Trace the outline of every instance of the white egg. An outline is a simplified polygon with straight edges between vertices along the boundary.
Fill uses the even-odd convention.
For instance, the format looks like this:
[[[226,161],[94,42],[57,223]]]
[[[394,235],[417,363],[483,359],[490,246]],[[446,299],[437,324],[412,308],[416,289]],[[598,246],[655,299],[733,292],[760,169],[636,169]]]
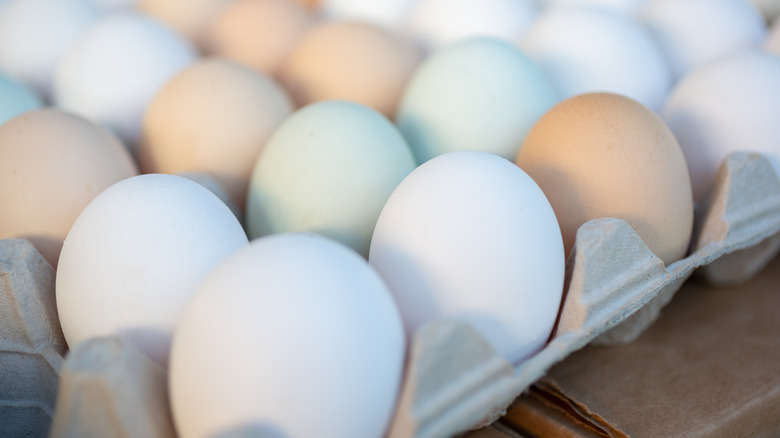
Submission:
[[[255,425],[271,434],[262,436],[381,438],[393,413],[403,369],[405,344],[400,316],[386,285],[359,255],[332,240],[309,233],[276,235],[256,240],[221,263],[204,281],[176,330],[171,357],[170,388],[172,411],[177,430],[182,438],[215,436]]]
[[[148,174],[128,178],[111,186],[93,199],[81,213],[67,235],[60,256],[56,279],[56,301],[63,332],[70,347],[90,337],[118,334],[125,337],[148,356],[162,364],[167,364],[173,330],[186,304],[207,273],[230,254],[247,244],[246,235],[233,213],[213,194],[199,184],[179,176],[156,174]]]
[[[420,0],[409,15],[407,26],[408,31],[419,40],[426,48],[433,49],[470,37],[479,36],[488,36],[515,43],[528,28],[536,15],[538,7],[533,0]]]
[[[394,189],[416,166],[408,146],[396,127],[381,114],[365,106],[345,101],[324,101],[304,107],[286,119],[270,137],[261,151],[254,167],[248,189],[246,218],[250,237],[257,237],[279,232],[312,231],[340,241],[367,257],[372,231],[383,206]]]
[[[427,58],[415,72],[403,94],[396,121],[420,163],[444,153],[461,150],[479,150],[497,154],[513,160],[525,136],[539,117],[559,100],[552,84],[537,65],[513,45],[497,39],[477,37],[465,40],[441,49]]]
[[[382,211],[372,238],[369,262],[385,280],[399,305],[407,333],[411,335],[422,325],[441,318],[459,319],[471,323],[498,352],[516,364],[540,349],[551,334],[561,300],[564,276],[564,252],[561,232],[553,210],[542,191],[526,173],[506,159],[485,152],[463,151],[439,156],[418,167],[395,190]]]
[[[363,21],[395,30],[401,29],[410,9],[419,0],[374,0],[370,1],[358,0],[321,0],[320,7],[325,16],[330,19],[343,20],[356,20]]]
[[[520,46],[540,65],[544,68],[564,98],[590,92],[610,92],[627,96],[656,111],[660,110],[671,86],[671,73],[667,62],[660,48],[648,32],[629,16],[606,9],[591,7],[560,6],[551,8],[542,13],[525,35]]]
[[[106,126],[115,131],[133,151],[140,131],[142,116],[148,105],[164,84],[179,71],[194,61],[196,54],[193,48],[185,39],[155,20],[130,12],[123,12],[110,15],[100,20],[85,32],[68,50],[58,66],[55,74],[54,93],[55,104]]]
[[[721,57],[751,48],[757,48],[764,41],[766,26],[758,10],[745,0],[649,0],[639,14],[639,18],[652,34],[666,55],[675,80],[695,68]]]
[[[87,0],[13,0],[4,5],[0,17],[0,69],[17,79],[33,87],[47,99],[50,95],[51,84],[57,63],[70,46],[100,15],[99,9]]]
[[[695,199],[700,199],[711,185],[722,162],[729,153],[740,151],[761,152],[780,158],[780,112],[778,108],[780,101],[780,57],[766,52],[755,50],[741,53],[717,60],[692,71],[682,78],[670,95],[662,116],[679,142],[688,164]]]

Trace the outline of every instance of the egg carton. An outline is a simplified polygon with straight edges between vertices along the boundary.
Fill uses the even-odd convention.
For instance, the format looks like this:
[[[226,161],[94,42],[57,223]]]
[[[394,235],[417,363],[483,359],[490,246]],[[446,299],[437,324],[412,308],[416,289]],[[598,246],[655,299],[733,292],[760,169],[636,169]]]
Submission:
[[[780,181],[770,161],[759,154],[738,153],[727,158],[708,197],[699,204],[690,255],[666,267],[624,220],[608,218],[591,221],[579,228],[575,248],[568,261],[565,297],[555,332],[548,344],[534,356],[515,367],[503,358],[467,323],[450,320],[435,321],[424,326],[414,335],[408,353],[406,373],[395,416],[388,433],[389,438],[419,438],[446,437],[491,423],[503,413],[510,402],[556,363],[588,343],[615,344],[629,342],[650,326],[684,281],[694,274],[716,285],[733,286],[752,278],[780,249]],[[0,419],[0,436],[15,435],[62,437],[175,437],[167,401],[167,376],[164,370],[117,338],[94,339],[79,345],[63,361],[66,345],[59,326],[54,298],[54,271],[29,242],[18,239],[0,240]],[[250,429],[225,432],[221,437],[268,437],[267,431]]]
[[[698,205],[691,248],[688,256],[667,266],[651,252],[626,221],[612,218],[597,219],[584,224],[577,232],[575,247],[567,262],[564,299],[554,335],[544,348],[526,361],[514,366],[504,359],[467,323],[449,320],[434,321],[422,327],[414,334],[408,354],[406,373],[395,418],[390,427],[389,438],[429,438],[446,437],[489,424],[502,415],[510,402],[566,356],[590,343],[612,345],[631,342],[656,320],[662,307],[668,303],[680,287],[695,271],[704,281],[723,286],[734,286],[746,281],[763,268],[780,251],[780,180],[770,160],[760,154],[736,153],[728,157],[721,167],[716,180],[706,198]]]

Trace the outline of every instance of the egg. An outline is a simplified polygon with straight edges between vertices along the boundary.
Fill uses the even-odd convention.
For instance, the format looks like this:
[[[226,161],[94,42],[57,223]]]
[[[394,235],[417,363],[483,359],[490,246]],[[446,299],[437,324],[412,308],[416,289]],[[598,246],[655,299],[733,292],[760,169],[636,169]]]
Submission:
[[[129,154],[116,137],[104,129],[78,116],[52,109],[39,109],[24,113],[0,125],[0,206],[0,239],[13,238],[27,238],[52,266],[56,268],[63,242],[77,217],[92,199],[112,184],[137,174],[137,169]]]
[[[753,50],[719,59],[694,70],[682,78],[671,94],[663,112],[663,117],[678,140],[686,157],[693,185],[693,192],[696,199],[701,199],[713,183],[718,169],[729,153],[740,151],[760,152],[776,157],[780,156],[780,113],[778,106],[780,99],[780,56],[757,50]]]
[[[693,205],[692,190],[685,157],[675,137],[660,117],[646,107],[627,97],[609,93],[589,93],[565,100],[548,111],[531,130],[519,150],[516,163],[536,181],[550,201],[559,222],[567,255],[573,248],[578,227],[590,220],[605,217],[612,217],[626,220],[654,254],[667,264],[682,258],[688,249],[693,223]]]
[[[438,155],[459,150],[479,150],[496,154],[514,160],[518,148],[529,129],[540,116],[558,101],[558,95],[540,68],[513,45],[493,38],[471,38],[441,49],[428,57],[414,74],[403,94],[396,121],[413,150],[417,161],[421,163]]]
[[[0,124],[20,114],[43,106],[43,103],[39,95],[32,89],[0,73]]]
[[[63,333],[70,347],[92,337],[115,335],[124,337],[135,347],[160,364],[167,366],[173,331],[185,306],[209,271],[225,258],[247,244],[247,238],[240,224],[228,207],[206,188],[183,177],[159,174],[146,174],[125,179],[110,186],[93,199],[76,219],[63,245],[56,277],[56,302]]]
[[[688,71],[724,56],[760,46],[765,37],[766,29],[762,16],[755,7],[745,0],[648,0],[638,17],[650,31],[663,50],[669,62],[675,81]]]
[[[205,45],[208,52],[234,60],[260,71],[276,75],[289,54],[300,38],[313,24],[313,17],[304,6],[287,0],[245,0],[228,3],[213,19],[205,32]]]
[[[327,20],[350,20],[366,22],[393,30],[398,30],[402,28],[404,21],[410,10],[420,0],[373,0],[369,2],[360,0],[322,0],[319,6]]]
[[[116,12],[98,21],[83,34],[66,52],[57,67],[54,80],[54,102],[59,107],[76,113],[107,126],[120,136],[127,146],[134,151],[140,130],[142,116],[147,106],[164,84],[179,71],[193,62],[196,54],[187,41],[157,21],[132,12]]]
[[[292,112],[292,103],[284,90],[268,76],[227,60],[216,58],[202,58],[180,72],[169,81],[152,100],[145,114],[138,154],[141,170],[146,173],[173,173],[197,171],[208,173],[227,191],[233,201],[242,209],[245,203],[250,176],[258,154],[273,130]]]
[[[476,151],[458,151],[439,156],[421,165],[399,184],[382,210],[371,241],[369,261],[388,285],[399,307],[407,334],[411,335],[424,324],[443,318],[469,322],[501,354],[513,363],[518,363],[540,349],[549,337],[558,312],[564,280],[564,256],[562,238],[554,212],[544,194],[530,177],[511,162],[494,154]]]
[[[421,59],[421,53],[412,43],[393,33],[359,22],[326,22],[314,28],[304,35],[292,52],[282,68],[281,79],[299,106],[322,100],[348,100],[371,107],[389,117],[393,117],[402,92],[409,78]]]
[[[392,416],[403,370],[405,343],[400,315],[385,284],[362,258],[342,245],[314,234],[280,234],[256,240],[227,259],[208,275],[182,317],[175,334],[170,369],[171,407],[177,430],[182,438],[216,436],[253,425],[271,436],[300,437],[346,437],[381,438]]]
[[[138,0],[137,9],[141,12],[159,20],[177,31],[197,46],[201,45],[207,29],[211,22],[231,0]]]
[[[399,182],[415,168],[415,162],[408,146],[395,126],[380,114],[362,105],[341,101],[326,101],[304,107],[285,120],[271,136],[258,157],[250,181],[247,202],[247,221],[249,235],[253,238],[273,233],[295,231],[312,231],[334,239],[367,256],[372,232],[382,207]]]
[[[764,49],[776,55],[780,56],[780,19],[776,19],[773,24],[770,30],[764,43]]]
[[[522,39],[520,46],[546,71],[563,98],[590,92],[610,92],[625,95],[656,111],[660,111],[667,96],[672,83],[671,71],[662,51],[649,32],[631,17],[607,9],[579,6],[561,6],[550,8],[540,15]]]
[[[487,36],[515,43],[530,26],[538,11],[535,0],[418,0],[412,10],[406,24],[407,30],[413,35],[428,49],[435,49],[470,37]]]
[[[13,0],[3,7],[0,17],[0,69],[15,78],[32,87],[45,97],[49,99],[55,69],[60,59],[73,42],[92,24],[100,17],[100,11],[88,0]]]

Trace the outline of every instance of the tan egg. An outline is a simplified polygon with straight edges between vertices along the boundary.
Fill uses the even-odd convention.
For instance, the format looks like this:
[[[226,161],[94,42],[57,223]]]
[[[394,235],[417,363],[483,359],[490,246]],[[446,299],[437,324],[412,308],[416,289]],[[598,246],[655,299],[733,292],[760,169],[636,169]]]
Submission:
[[[245,203],[247,187],[257,157],[267,138],[280,122],[292,112],[292,104],[284,89],[269,77],[232,61],[216,58],[202,58],[169,81],[151,103],[144,117],[141,142],[138,153],[139,163],[144,173],[163,173],[204,172],[213,177],[225,190],[233,201],[242,209]]]
[[[563,235],[566,254],[573,248],[577,229],[588,220],[604,217],[613,217],[626,220],[654,253],[667,264],[685,256],[691,236],[693,221],[693,202],[691,184],[684,156],[676,139],[662,120],[648,108],[629,98],[610,93],[591,93],[573,97],[560,103],[547,112],[534,126],[522,144],[516,161],[540,186],[548,198],[556,214]]]
[[[76,115],[53,109],[41,109],[22,114],[0,126],[0,239],[24,237],[30,241],[56,269],[62,244],[76,218],[91,200],[108,187],[121,180],[139,174],[128,151],[115,136],[108,131]]]
[[[202,47],[207,27],[215,15],[232,0],[139,0],[137,8],[141,11],[163,22],[185,36],[198,47]]]
[[[277,74],[283,62],[298,40],[312,24],[313,18],[307,9],[303,6],[288,0],[236,0],[229,4],[213,20],[207,30],[204,43],[208,52],[234,60],[260,71]]]
[[[322,100],[348,100],[366,105],[390,117],[394,115],[403,90],[411,75],[421,59],[421,53],[411,42],[396,35],[367,24],[355,22],[329,22],[314,28],[305,35],[287,60],[282,71],[282,80],[298,105],[302,105]]]

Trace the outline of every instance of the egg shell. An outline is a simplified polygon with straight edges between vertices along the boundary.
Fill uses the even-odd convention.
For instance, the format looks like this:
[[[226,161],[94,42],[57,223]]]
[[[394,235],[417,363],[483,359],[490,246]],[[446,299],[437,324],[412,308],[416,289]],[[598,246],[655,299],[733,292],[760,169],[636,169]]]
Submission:
[[[366,256],[375,223],[385,202],[400,181],[414,169],[415,165],[411,151],[396,127],[380,114],[362,105],[340,101],[328,101],[313,104],[299,110],[282,123],[265,145],[255,165],[250,183],[247,204],[247,219],[249,235],[253,238],[273,233],[292,231],[313,231],[337,240]]]
[[[0,239],[23,237],[30,240],[52,266],[57,267],[62,244],[76,218],[92,199],[112,184],[137,174],[137,168],[126,150],[116,137],[104,129],[78,116],[53,109],[40,109],[24,113],[0,125],[0,206]]]
[[[537,122],[520,148],[516,163],[536,181],[549,199],[559,221],[567,255],[572,250],[578,227],[590,220],[605,217],[614,217],[627,221],[655,255],[668,264],[684,257],[689,246],[693,223],[693,202],[691,185],[685,158],[677,141],[662,119],[649,109],[628,97],[607,93],[590,93],[568,99],[555,106]]]
[[[746,0],[648,0],[638,16],[641,21],[652,34],[666,55],[675,80],[695,68],[724,56],[759,47],[765,38],[766,26],[760,12]]]
[[[83,32],[99,18],[100,10],[87,0],[14,0],[4,6],[0,15],[0,69],[17,79],[34,88],[45,97],[49,98],[55,69],[61,57]]]
[[[223,202],[203,186],[183,177],[159,174],[147,174],[126,179],[114,184],[94,198],[78,217],[64,242],[56,279],[57,308],[65,338],[71,347],[86,339],[100,336],[117,335],[124,337],[135,347],[160,364],[167,366],[171,339],[174,328],[186,304],[208,272],[230,254],[247,244],[247,238],[237,219]]]
[[[141,126],[141,121],[148,104],[165,83],[179,71],[194,61],[196,53],[186,40],[157,21],[132,12],[116,12],[98,21],[83,34],[66,52],[56,70],[54,88],[54,101],[57,106],[72,111],[108,127],[118,134],[129,148],[134,151]]]
[[[729,153],[738,151],[761,152],[776,158],[780,156],[780,112],[777,107],[780,100],[780,56],[762,51],[754,50],[719,59],[694,70],[682,78],[669,97],[663,112],[664,119],[678,140],[686,157],[693,185],[693,192],[696,199],[702,198],[714,180],[719,166]]]
[[[261,149],[272,132],[292,111],[292,103],[284,90],[271,78],[234,62],[217,58],[201,58],[169,80],[151,102],[144,117],[142,137],[138,151],[139,162],[143,173],[175,173],[195,171],[204,172],[214,177],[227,191],[233,201],[243,210],[252,169]]]
[[[398,113],[397,123],[412,148],[416,158],[421,163],[437,155],[460,150],[480,150],[513,159],[526,134],[536,120],[558,101],[557,93],[540,68],[514,46],[496,39],[479,37],[468,39],[444,48],[429,56],[415,72],[404,93]]]
[[[10,119],[25,112],[39,108],[44,105],[41,98],[34,90],[0,73],[0,124],[4,123]]]
[[[313,16],[304,6],[288,0],[243,0],[229,3],[214,18],[206,30],[204,43],[207,52],[226,57],[263,72],[277,75],[285,60],[298,41],[313,24]]]
[[[371,107],[389,117],[393,117],[403,90],[422,56],[416,46],[398,35],[364,23],[339,21],[322,23],[305,34],[289,56],[282,69],[281,79],[299,106],[322,100],[348,100]]]
[[[435,49],[470,37],[487,36],[515,43],[530,26],[539,9],[534,0],[482,0],[477,2],[470,0],[418,0],[414,6],[406,24],[407,31],[414,35],[427,49]]]
[[[351,20],[364,22],[384,27],[393,30],[398,30],[402,28],[409,11],[420,0],[374,0],[369,2],[361,0],[322,0],[320,3],[320,8],[326,19],[333,20]]]
[[[137,9],[141,12],[157,19],[174,29],[197,46],[201,45],[205,37],[206,30],[212,21],[231,0],[138,0]]]
[[[212,436],[256,424],[272,436],[299,437],[316,436],[382,438],[392,415],[403,369],[405,344],[401,319],[387,287],[361,257],[344,246],[317,235],[292,233],[271,236],[254,241],[219,265],[202,284],[176,330],[170,368],[170,392],[174,419],[181,438]]]
[[[540,189],[528,175],[506,159],[485,152],[459,151],[437,157],[416,168],[395,190],[382,211],[372,237],[369,261],[387,283],[399,306],[407,334],[411,335],[425,323],[440,319],[456,319],[468,322],[502,355],[515,364],[541,349],[546,342],[554,324],[560,303],[564,276],[564,257],[561,233],[552,208]]]
[[[671,70],[661,49],[647,30],[629,16],[606,9],[582,6],[561,6],[549,8],[539,16],[523,38],[520,45],[547,73],[563,98],[590,92],[610,92],[625,95],[656,111],[660,111],[672,84]]]

